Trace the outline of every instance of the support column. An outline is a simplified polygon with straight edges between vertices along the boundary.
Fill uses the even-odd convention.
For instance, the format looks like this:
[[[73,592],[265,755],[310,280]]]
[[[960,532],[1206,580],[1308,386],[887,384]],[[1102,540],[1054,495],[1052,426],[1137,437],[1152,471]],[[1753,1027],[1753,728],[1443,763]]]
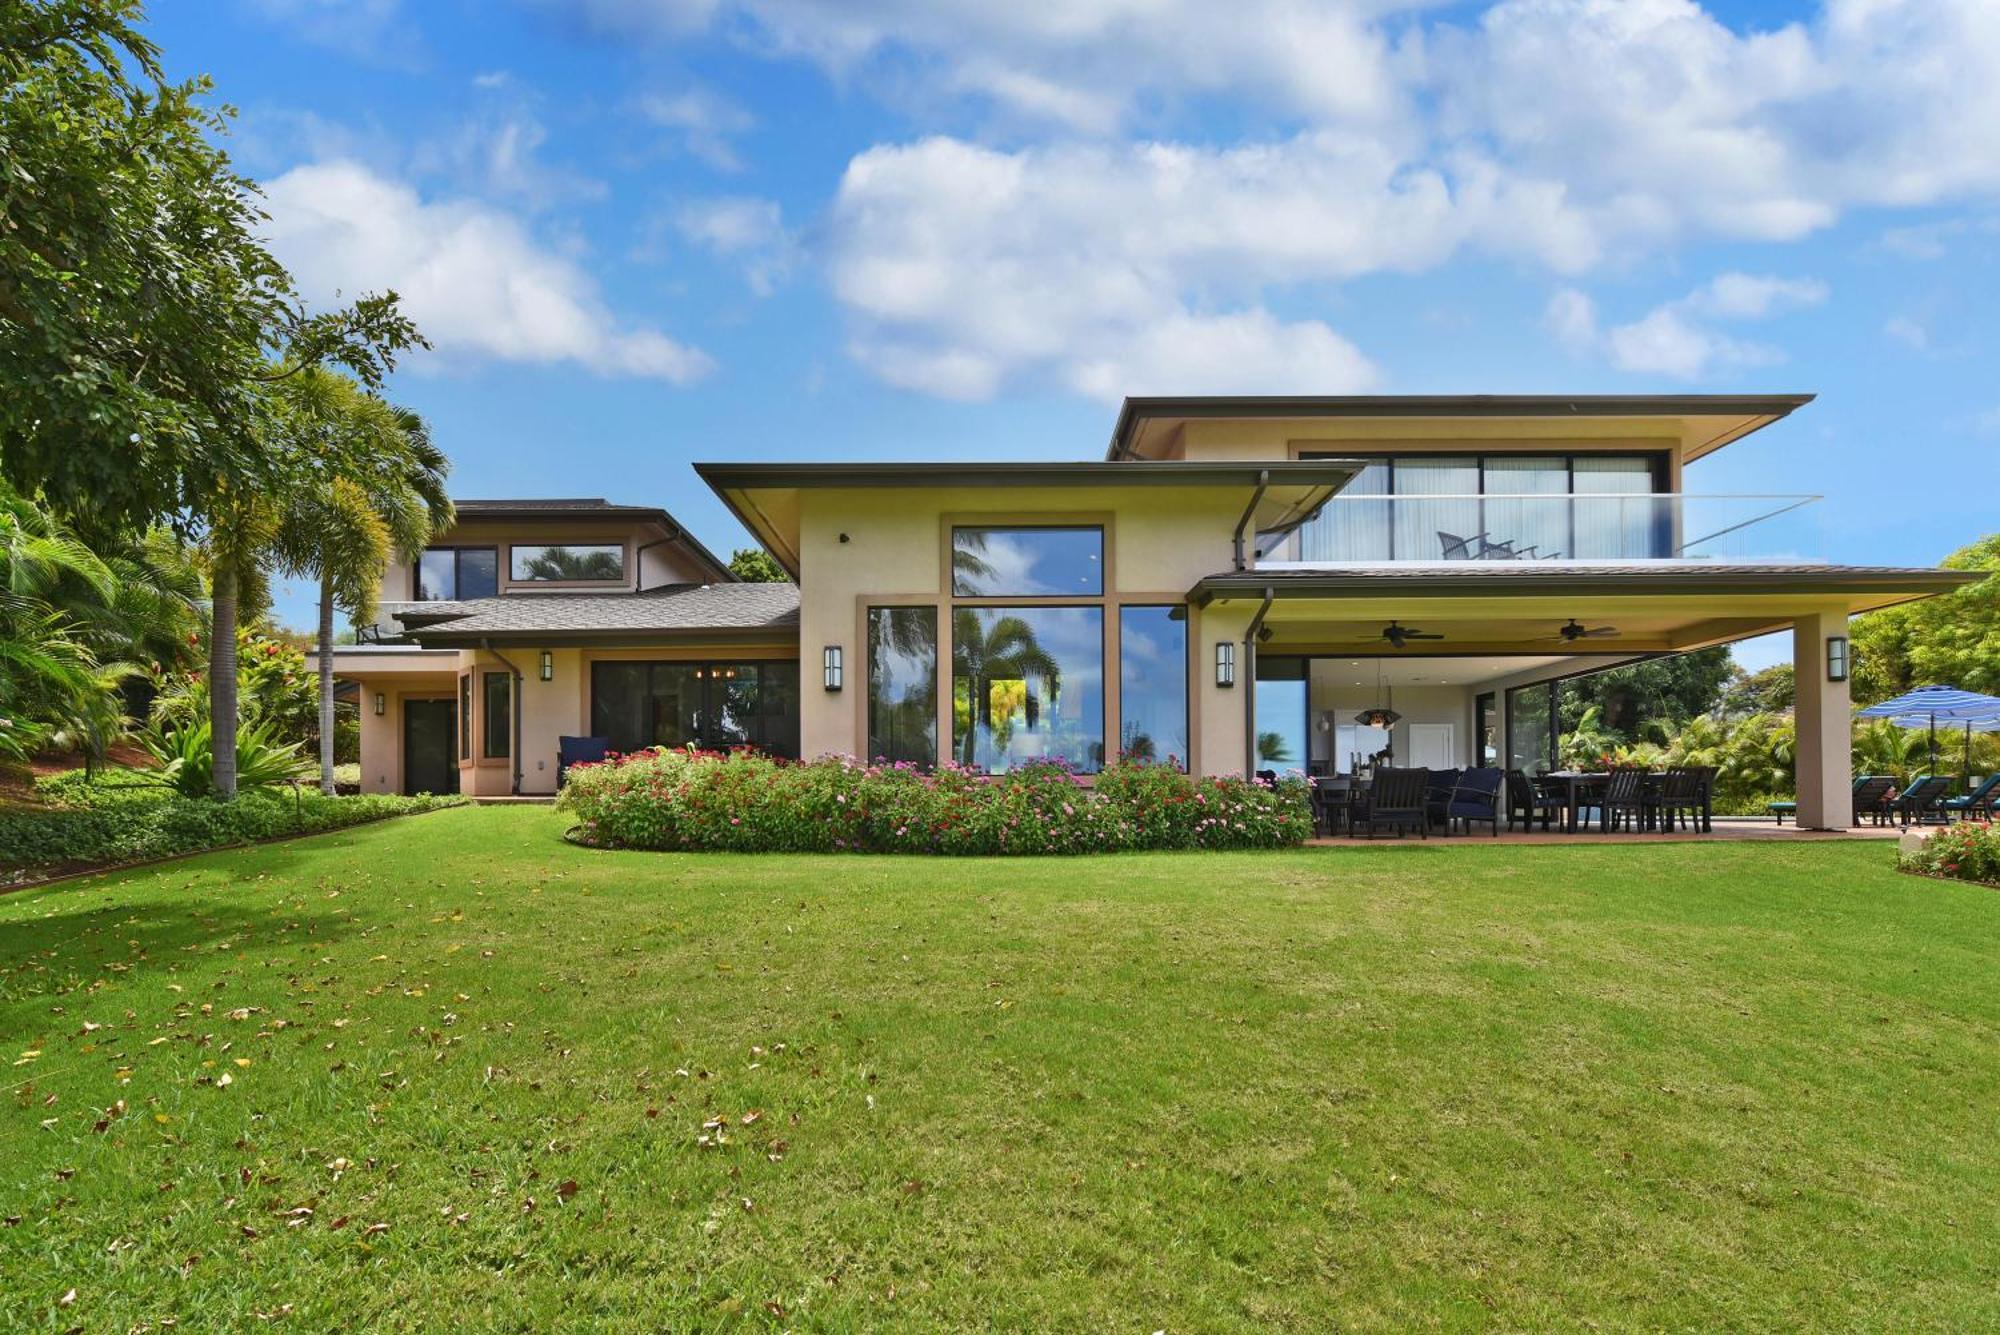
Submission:
[[[1794,623],[1797,824],[1800,828],[1842,830],[1852,824],[1852,723],[1849,681],[1828,681],[1827,642],[1830,637],[1848,635],[1848,618],[1844,609],[1800,616]]]

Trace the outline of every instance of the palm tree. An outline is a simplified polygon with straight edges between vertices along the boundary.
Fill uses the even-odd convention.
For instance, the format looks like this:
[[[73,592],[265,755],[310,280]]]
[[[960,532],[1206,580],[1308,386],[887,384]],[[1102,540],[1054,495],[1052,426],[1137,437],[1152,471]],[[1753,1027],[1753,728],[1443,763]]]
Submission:
[[[1051,703],[1061,694],[1061,669],[1056,659],[1039,645],[1032,627],[1020,616],[1004,615],[985,627],[978,609],[962,608],[954,615],[952,652],[954,677],[967,682],[969,718],[959,745],[961,764],[970,767],[975,763],[980,726],[992,729],[992,687],[997,682],[1043,680]],[[1024,709],[1028,726],[1034,727],[1038,712],[1037,698],[1031,690],[1025,694]]]
[[[453,521],[453,508],[444,488],[450,462],[434,445],[421,418],[360,389],[353,381],[329,372],[309,371],[294,377],[282,390],[299,428],[337,435],[345,467],[322,487],[292,494],[281,512],[274,540],[275,558],[286,572],[318,580],[317,667],[319,682],[319,753],[322,791],[334,793],[335,719],[332,656],[336,607],[358,624],[373,620],[381,578],[396,554],[419,552]]]

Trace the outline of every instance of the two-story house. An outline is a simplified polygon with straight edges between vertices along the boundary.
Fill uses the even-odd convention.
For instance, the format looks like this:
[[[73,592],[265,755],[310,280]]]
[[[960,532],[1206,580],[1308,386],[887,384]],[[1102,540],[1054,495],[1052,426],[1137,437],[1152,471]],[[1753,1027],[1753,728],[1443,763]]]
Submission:
[[[1032,758],[1059,757],[1087,773],[1123,753],[1216,773],[1295,769],[1337,772],[1385,751],[1402,764],[1551,766],[1556,682],[1583,672],[1789,628],[1798,666],[1800,824],[1836,828],[1850,822],[1846,620],[1851,614],[1950,590],[1974,575],[1827,562],[1812,531],[1810,497],[1705,497],[1683,487],[1688,465],[1807,404],[1810,396],[1478,397],[1128,399],[1103,460],[1042,463],[717,463],[695,469],[797,583],[739,585],[663,511],[575,502],[468,502],[450,539],[407,563],[384,591],[401,642],[341,652],[336,670],[363,686],[363,782],[373,790],[456,784],[477,793],[553,791],[559,736],[602,736],[615,747],[754,744],[787,756],[832,753],[999,771]]]

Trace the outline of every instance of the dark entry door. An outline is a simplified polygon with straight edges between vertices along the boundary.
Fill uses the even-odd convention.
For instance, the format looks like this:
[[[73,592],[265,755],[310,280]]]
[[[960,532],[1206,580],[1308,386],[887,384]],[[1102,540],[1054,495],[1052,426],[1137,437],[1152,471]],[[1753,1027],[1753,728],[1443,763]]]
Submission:
[[[434,700],[407,700],[403,702],[404,734],[404,794],[409,795],[425,792],[440,794],[457,792],[458,771],[454,755],[454,705],[450,699]]]

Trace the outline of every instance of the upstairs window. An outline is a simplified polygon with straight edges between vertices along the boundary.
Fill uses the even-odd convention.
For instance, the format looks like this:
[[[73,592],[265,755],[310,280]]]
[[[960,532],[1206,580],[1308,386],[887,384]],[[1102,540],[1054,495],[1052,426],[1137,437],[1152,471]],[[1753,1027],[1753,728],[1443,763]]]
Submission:
[[[1029,597],[1100,596],[1104,589],[1102,528],[1092,527],[955,527],[952,532],[953,593],[961,597]]]
[[[514,545],[510,551],[510,573],[513,580],[520,582],[544,581],[553,582],[602,582],[623,580],[625,570],[625,550],[621,544],[551,544],[547,545]]]
[[[497,549],[490,547],[427,548],[419,557],[415,571],[415,599],[419,601],[458,600],[492,597],[497,595]]]

